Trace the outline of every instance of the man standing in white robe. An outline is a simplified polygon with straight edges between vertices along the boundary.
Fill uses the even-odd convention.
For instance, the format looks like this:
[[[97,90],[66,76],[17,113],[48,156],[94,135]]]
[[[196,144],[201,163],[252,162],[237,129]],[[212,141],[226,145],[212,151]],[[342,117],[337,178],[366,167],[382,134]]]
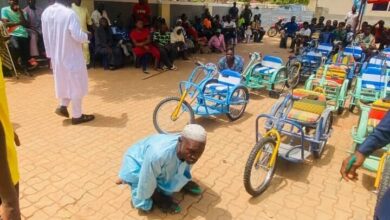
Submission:
[[[93,115],[82,114],[82,99],[87,94],[88,88],[88,75],[85,61],[82,50],[82,44],[88,42],[88,35],[82,31],[79,21],[76,14],[70,7],[70,0],[56,0],[55,4],[49,6],[42,14],[42,31],[47,57],[51,59],[52,66],[55,84],[56,96],[60,101],[60,106],[56,109],[55,113],[61,116],[70,117],[67,108],[72,102],[72,124],[78,124],[87,122],[94,119]]]

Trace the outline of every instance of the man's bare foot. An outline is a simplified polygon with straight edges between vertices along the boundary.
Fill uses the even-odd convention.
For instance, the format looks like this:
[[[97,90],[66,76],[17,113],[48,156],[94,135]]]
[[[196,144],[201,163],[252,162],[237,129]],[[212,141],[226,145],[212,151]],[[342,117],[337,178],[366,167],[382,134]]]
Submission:
[[[119,177],[115,182],[115,184],[119,185],[124,184],[126,183],[121,179]]]

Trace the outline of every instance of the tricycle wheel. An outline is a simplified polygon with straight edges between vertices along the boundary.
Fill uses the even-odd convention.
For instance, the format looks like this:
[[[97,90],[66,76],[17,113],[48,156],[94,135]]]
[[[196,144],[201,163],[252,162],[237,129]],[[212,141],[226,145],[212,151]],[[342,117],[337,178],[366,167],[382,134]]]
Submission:
[[[355,98],[353,97],[352,96],[349,106],[349,112],[353,113],[355,108],[355,104],[354,101],[355,103]]]
[[[261,194],[266,190],[270,183],[275,172],[276,162],[274,166],[268,167],[273,153],[279,153],[274,151],[276,146],[275,140],[269,137],[260,139],[255,145],[250,154],[245,167],[244,174],[244,185],[246,190],[249,194],[253,196],[257,196]]]
[[[275,37],[277,34],[277,29],[275,27],[271,27],[267,32],[267,35],[270,37]]]
[[[350,104],[349,108],[349,112],[353,113],[355,108],[355,105]]]
[[[326,135],[328,139],[330,134],[333,122],[333,116],[332,112],[328,112],[328,113],[324,121],[323,120],[324,126],[322,126],[322,131],[316,131],[316,139],[318,140],[320,139],[322,135]],[[313,148],[317,148],[314,150],[312,150],[313,157],[317,159],[319,159],[321,156],[327,143],[327,139],[318,144],[316,143],[312,143],[311,146]]]
[[[383,197],[388,190],[390,190],[390,160],[388,157],[385,162],[381,177],[377,198],[376,209],[376,211],[378,207],[380,207],[382,200]],[[383,207],[383,204],[382,205]]]
[[[299,84],[300,80],[300,75],[299,66],[296,64],[295,64],[291,66],[290,67],[288,70],[288,79],[286,85],[288,88],[292,88],[294,89]]]
[[[337,110],[337,114],[340,115],[344,112],[344,107],[340,106],[339,106]]]
[[[185,101],[181,104],[177,118],[175,120],[171,117],[173,113],[178,106],[181,98],[175,97],[168,97],[163,100],[158,104],[154,110],[153,115],[153,123],[156,130],[160,133],[177,133],[181,132],[185,125],[190,124],[194,122],[194,113],[192,107]]]
[[[231,95],[229,101],[228,99],[229,107],[229,113],[226,114],[228,118],[232,121],[234,121],[238,119],[244,114],[249,98],[249,94],[248,90],[245,87],[241,86],[237,86],[239,87],[235,88]]]
[[[203,86],[203,88],[201,88],[203,93],[205,94],[206,93],[210,93],[208,86],[208,85],[216,83],[218,83],[218,80],[216,79],[211,79],[207,81],[206,81]]]
[[[279,70],[275,78],[275,82],[273,82],[271,86],[271,90],[277,93],[282,93],[286,86],[287,86],[288,82],[288,74],[286,68],[282,68],[284,69]],[[279,83],[276,83],[277,82]]]

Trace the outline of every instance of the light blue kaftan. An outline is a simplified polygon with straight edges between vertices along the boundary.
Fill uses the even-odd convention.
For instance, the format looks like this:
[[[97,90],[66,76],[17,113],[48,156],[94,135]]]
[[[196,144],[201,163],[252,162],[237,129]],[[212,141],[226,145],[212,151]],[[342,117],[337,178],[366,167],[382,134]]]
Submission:
[[[177,156],[176,147],[177,147],[179,135],[171,135],[160,134],[150,136],[140,141],[129,148],[124,156],[122,166],[118,176],[131,187],[132,201],[135,208],[141,209],[147,211],[152,208],[152,201],[151,197],[156,189],[167,195],[180,191],[187,182],[191,180],[190,167],[187,163],[180,160]]]

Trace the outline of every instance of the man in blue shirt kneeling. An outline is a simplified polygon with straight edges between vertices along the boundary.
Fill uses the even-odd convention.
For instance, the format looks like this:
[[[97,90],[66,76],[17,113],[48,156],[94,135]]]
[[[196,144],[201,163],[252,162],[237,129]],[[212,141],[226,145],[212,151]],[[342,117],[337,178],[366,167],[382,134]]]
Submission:
[[[206,132],[202,126],[195,124],[188,124],[180,134],[159,134],[150,136],[138,142],[128,149],[124,157],[117,184],[127,184],[131,187],[132,205],[142,212],[147,212],[151,211],[154,205],[160,208],[164,212],[173,213],[179,213],[181,210],[180,206],[172,199],[172,193],[182,191],[199,196],[202,192],[199,185],[192,181],[190,170],[192,166],[201,156],[205,148],[206,142]]]

